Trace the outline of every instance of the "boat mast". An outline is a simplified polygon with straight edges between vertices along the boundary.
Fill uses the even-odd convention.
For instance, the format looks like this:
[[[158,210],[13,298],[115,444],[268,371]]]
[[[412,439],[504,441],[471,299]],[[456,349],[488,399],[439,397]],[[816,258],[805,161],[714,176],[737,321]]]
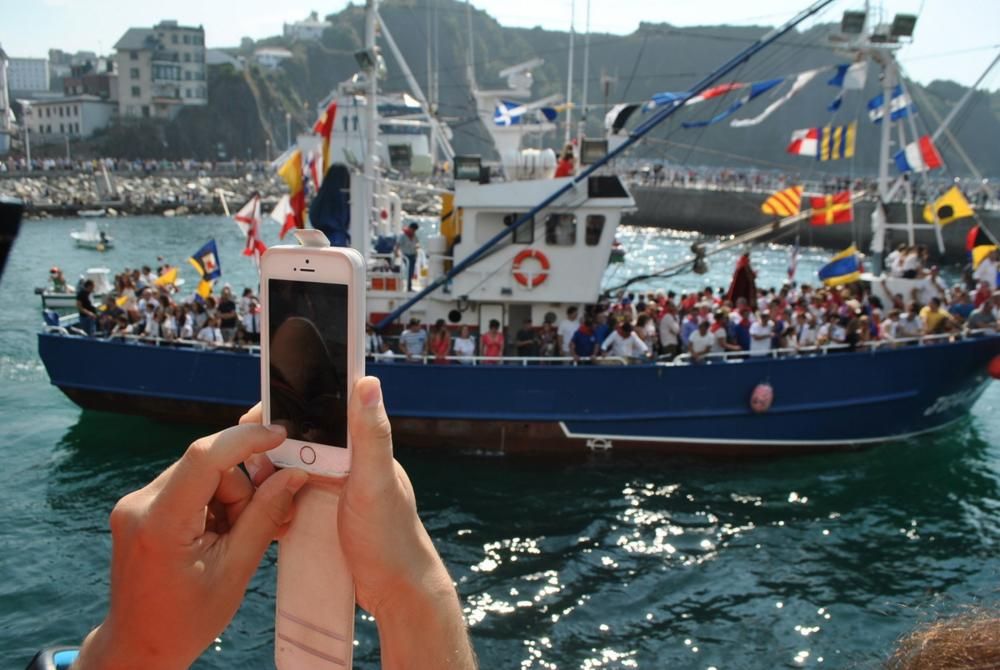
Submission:
[[[587,0],[586,9],[583,63],[581,103],[581,109],[580,120],[578,123],[577,136],[581,147],[586,131],[586,124],[588,117],[588,89],[589,67],[590,22],[590,17],[591,1]]]
[[[363,166],[365,199],[363,205],[367,220],[372,220],[373,209],[375,205],[376,177],[376,159],[378,132],[378,112],[377,105],[378,77],[378,49],[376,43],[376,29],[378,6],[378,0],[366,0],[365,29],[365,49],[370,61],[368,69],[366,112],[366,126],[367,130],[366,145]]]
[[[575,16],[575,0],[571,0],[571,22],[569,38],[568,70],[566,104],[566,116],[564,144],[568,144],[572,136],[572,102],[573,80],[574,56]]]

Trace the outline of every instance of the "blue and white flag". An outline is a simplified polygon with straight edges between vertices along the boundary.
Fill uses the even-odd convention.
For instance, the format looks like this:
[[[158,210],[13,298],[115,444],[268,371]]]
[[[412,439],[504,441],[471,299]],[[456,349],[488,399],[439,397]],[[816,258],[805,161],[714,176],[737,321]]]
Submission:
[[[496,126],[507,127],[522,123],[524,115],[527,110],[526,106],[522,103],[503,100],[498,101],[495,109],[493,119]]]
[[[910,97],[903,90],[902,85],[896,85],[893,90],[891,99],[889,105],[891,120],[895,121],[906,117],[912,104]],[[872,98],[868,103],[868,113],[871,120],[875,123],[881,123],[885,113],[884,96],[882,93]]]
[[[862,61],[857,63],[837,65],[834,77],[827,82],[831,86],[840,87],[840,91],[828,107],[828,111],[832,112],[838,110],[842,103],[844,96],[846,90],[863,90],[866,82],[867,70],[867,61]]]

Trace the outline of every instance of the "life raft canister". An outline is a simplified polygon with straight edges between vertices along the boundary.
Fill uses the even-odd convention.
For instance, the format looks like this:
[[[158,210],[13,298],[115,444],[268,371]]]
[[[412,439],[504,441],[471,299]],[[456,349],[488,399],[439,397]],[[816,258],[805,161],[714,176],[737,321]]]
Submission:
[[[551,266],[547,257],[540,251],[536,249],[525,249],[518,253],[515,257],[512,264],[512,271],[514,279],[523,286],[533,288],[538,286],[545,282],[548,276],[548,271]],[[532,273],[529,279],[529,275],[521,271],[522,262],[529,258],[537,260],[541,267],[542,271],[538,273]]]
[[[774,396],[774,391],[772,386],[766,383],[761,383],[756,386],[751,394],[750,403],[750,407],[753,412],[759,414],[767,412],[770,408],[772,404]]]
[[[992,358],[988,366],[988,371],[992,378],[995,379],[1000,380],[1000,353]]]

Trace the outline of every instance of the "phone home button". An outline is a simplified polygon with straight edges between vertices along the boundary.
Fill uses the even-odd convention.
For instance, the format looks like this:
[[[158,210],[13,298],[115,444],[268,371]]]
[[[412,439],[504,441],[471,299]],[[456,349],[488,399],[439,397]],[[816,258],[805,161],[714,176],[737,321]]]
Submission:
[[[316,459],[316,454],[314,449],[307,445],[300,448],[300,459],[304,464],[309,465],[315,463]]]

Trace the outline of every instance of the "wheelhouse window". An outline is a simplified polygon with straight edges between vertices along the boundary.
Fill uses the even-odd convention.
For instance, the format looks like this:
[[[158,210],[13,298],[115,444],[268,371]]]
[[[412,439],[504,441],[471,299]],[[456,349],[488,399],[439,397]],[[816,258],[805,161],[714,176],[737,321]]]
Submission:
[[[512,239],[513,243],[518,244],[531,244],[534,240],[534,221],[532,217],[532,220],[523,224],[521,227],[514,231]],[[503,216],[503,222],[506,227],[512,227],[523,215],[523,213],[513,213]]]
[[[545,221],[545,243],[551,246],[571,246],[575,245],[576,239],[576,219],[574,215],[569,213],[557,213],[548,215]]]
[[[585,244],[588,246],[597,246],[600,242],[605,223],[605,215],[591,215],[586,216],[585,233]]]

